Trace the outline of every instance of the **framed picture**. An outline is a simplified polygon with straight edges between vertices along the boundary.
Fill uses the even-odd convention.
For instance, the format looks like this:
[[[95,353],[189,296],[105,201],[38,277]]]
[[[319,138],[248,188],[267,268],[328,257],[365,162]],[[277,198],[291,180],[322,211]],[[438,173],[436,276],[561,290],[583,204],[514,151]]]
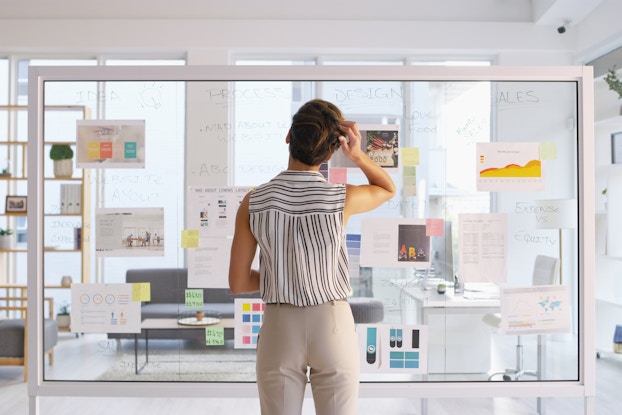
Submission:
[[[622,132],[611,133],[611,143],[612,159],[612,163],[622,163]]]
[[[27,214],[27,196],[6,196],[5,213],[8,214]]]

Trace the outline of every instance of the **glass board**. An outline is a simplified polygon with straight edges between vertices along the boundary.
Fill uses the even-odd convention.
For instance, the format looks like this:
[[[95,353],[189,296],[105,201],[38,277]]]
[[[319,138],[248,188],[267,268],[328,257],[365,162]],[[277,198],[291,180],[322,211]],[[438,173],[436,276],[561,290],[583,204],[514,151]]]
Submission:
[[[579,82],[575,80],[417,80],[395,77],[388,80],[315,79],[235,79],[225,80],[94,79],[92,83],[53,79],[43,84],[45,106],[85,107],[87,116],[67,116],[44,110],[42,148],[44,153],[42,241],[43,296],[54,297],[56,306],[70,304],[71,315],[70,338],[56,345],[54,366],[43,365],[44,381],[253,383],[255,379],[255,348],[264,306],[257,294],[233,298],[227,290],[227,275],[234,216],[243,194],[287,168],[288,149],[285,140],[294,112],[306,101],[319,97],[334,103],[362,130],[364,150],[391,175],[398,189],[395,197],[374,211],[353,217],[346,228],[352,287],[350,301],[358,330],[362,383],[496,382],[505,380],[578,382],[580,369],[580,260],[579,225],[580,173]],[[365,177],[338,153],[320,170],[329,182],[365,183]],[[48,154],[53,144],[69,144],[74,152],[74,174],[69,178],[55,178]],[[92,364],[66,370],[62,361],[78,349]],[[69,272],[74,284],[65,290],[53,289]],[[82,208],[68,212],[66,204],[79,202]],[[522,348],[521,362],[517,362],[517,347]]]

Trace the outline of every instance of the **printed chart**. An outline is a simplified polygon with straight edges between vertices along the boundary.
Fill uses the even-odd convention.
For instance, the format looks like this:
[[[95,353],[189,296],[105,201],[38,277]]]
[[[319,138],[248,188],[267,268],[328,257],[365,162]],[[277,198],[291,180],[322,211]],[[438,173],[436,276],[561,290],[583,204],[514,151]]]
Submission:
[[[188,270],[188,282],[190,286],[200,288],[228,288],[228,282],[227,277],[228,273],[232,239],[237,211],[245,195],[250,191],[252,187],[213,187],[189,186],[187,192],[186,217],[187,229],[198,233],[198,243],[194,246],[188,246],[187,252]],[[253,266],[258,267],[258,258]]]
[[[427,336],[427,326],[411,325],[373,325],[359,324],[357,328],[361,360],[361,372],[375,372],[421,374],[427,373],[427,347],[428,341]]]
[[[477,143],[477,190],[481,191],[528,192],[545,190],[544,170],[540,157],[540,143],[506,143],[494,142],[496,143]]]
[[[92,284],[72,284],[71,289],[71,328],[72,332],[93,333],[138,333],[142,330],[140,326],[141,318],[140,308],[141,301],[134,301],[132,284],[100,284],[94,283]]]
[[[463,282],[505,282],[507,278],[507,253],[508,249],[507,230],[508,225],[507,214],[503,213],[462,213],[458,215],[459,221],[459,264],[460,276]]]
[[[571,316],[568,287],[564,285],[552,285],[548,286],[503,287],[500,294],[502,319],[501,326],[504,334],[531,334],[562,333],[569,332],[571,328]]]
[[[77,120],[77,156],[76,167],[81,168],[145,168],[145,120]]]

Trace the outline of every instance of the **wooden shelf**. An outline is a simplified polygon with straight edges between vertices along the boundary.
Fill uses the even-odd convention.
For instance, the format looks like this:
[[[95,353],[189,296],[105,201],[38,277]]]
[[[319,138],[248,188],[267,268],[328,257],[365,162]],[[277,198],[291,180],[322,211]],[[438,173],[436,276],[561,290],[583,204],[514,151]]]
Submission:
[[[45,213],[44,216],[49,217],[69,217],[78,216],[80,217],[84,214],[81,212],[79,213]]]
[[[80,226],[87,235],[83,235],[81,249],[73,249],[73,244],[70,240],[55,247],[44,247],[43,251],[46,256],[60,254],[71,254],[71,262],[80,265],[80,276],[76,276],[77,282],[90,282],[90,244],[88,234],[90,230],[90,171],[78,169],[74,172],[74,176],[65,178],[55,178],[49,169],[51,160],[46,157],[43,171],[47,172],[48,177],[41,178],[45,186],[44,197],[48,195],[50,200],[42,200],[44,212],[44,217],[49,221],[80,222]],[[17,129],[7,128],[5,132],[0,132],[0,147],[14,157],[13,164],[8,165],[11,177],[0,177],[0,182],[8,195],[22,188],[27,179],[27,150],[29,146],[29,141],[14,133]],[[60,207],[52,206],[55,192],[57,187],[62,187],[64,183],[81,183],[81,211],[74,213],[60,213]],[[0,250],[0,262],[4,262],[5,273],[4,277],[5,281],[15,280],[17,275],[22,275],[24,271],[20,261],[14,260],[28,254],[27,247],[20,244],[10,249]],[[83,105],[45,105],[44,110],[45,117],[54,117],[58,116],[64,119],[68,118],[79,120],[90,118],[90,109]],[[54,131],[53,136],[45,132],[46,136],[41,140],[47,154],[52,145],[59,144],[70,145],[75,151],[77,143],[71,126],[76,123],[64,123],[68,128],[60,128]],[[0,111],[5,115],[10,126],[26,121],[23,116],[28,116],[28,105],[0,105]],[[12,228],[18,227],[17,220],[13,215],[0,214],[0,218],[4,217],[6,224]],[[0,165],[0,170],[5,167]]]

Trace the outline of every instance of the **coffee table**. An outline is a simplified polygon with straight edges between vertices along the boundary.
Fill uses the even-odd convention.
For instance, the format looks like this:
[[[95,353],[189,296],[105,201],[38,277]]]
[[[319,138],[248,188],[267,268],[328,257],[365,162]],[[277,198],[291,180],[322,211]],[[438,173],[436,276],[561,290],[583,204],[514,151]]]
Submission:
[[[138,336],[140,333],[134,333],[135,374],[139,374],[149,361],[149,332],[152,330],[175,329],[182,330],[195,330],[215,327],[234,328],[235,324],[234,318],[222,318],[219,322],[214,324],[196,325],[179,324],[178,319],[172,318],[153,318],[149,319],[146,319],[141,322],[141,332],[144,331],[145,335],[145,361],[139,368],[138,363]]]

